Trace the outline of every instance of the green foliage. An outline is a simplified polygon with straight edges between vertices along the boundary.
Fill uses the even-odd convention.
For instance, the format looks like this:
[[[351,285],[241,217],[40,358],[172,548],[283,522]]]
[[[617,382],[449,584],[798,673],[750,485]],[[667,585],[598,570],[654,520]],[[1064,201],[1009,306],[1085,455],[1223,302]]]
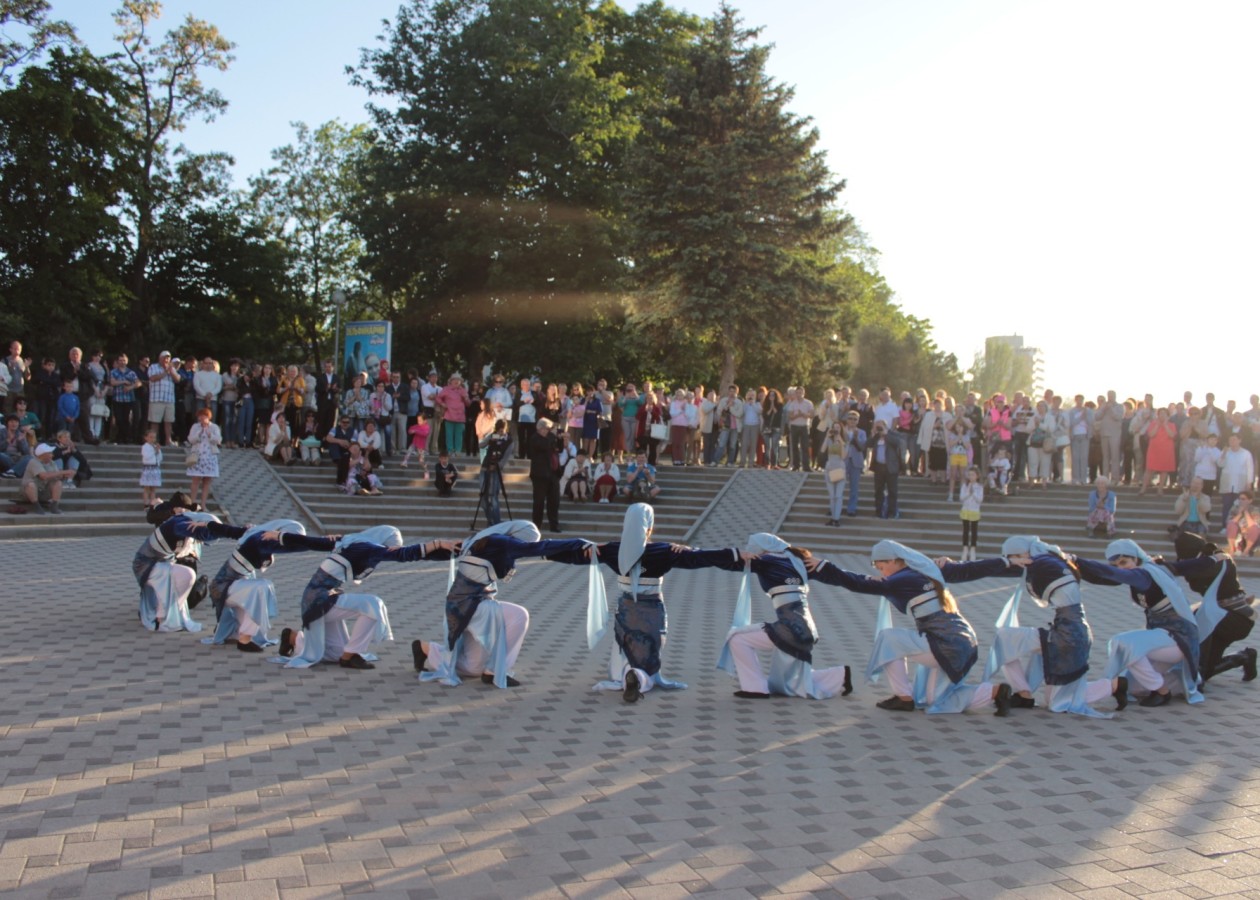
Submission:
[[[369,134],[366,125],[347,127],[335,119],[313,130],[304,123],[294,123],[297,141],[271,152],[276,165],[251,181],[252,201],[263,227],[287,248],[289,301],[295,327],[306,347],[302,358],[321,358],[321,342],[330,357],[334,339],[328,326],[333,320],[332,290],[340,289],[352,295],[362,292],[357,265],[363,246],[344,213],[352,206],[357,189],[358,160],[369,148]]]
[[[118,119],[117,108],[123,96],[118,79],[101,62],[84,51],[53,48],[46,67],[27,66],[14,87],[0,94],[0,334],[27,335],[32,347],[68,346],[90,336],[109,336],[127,298],[117,278],[125,255],[125,235],[113,213],[126,183],[118,162],[128,151],[127,134]]]
[[[12,72],[35,61],[46,49],[57,44],[73,45],[78,42],[71,24],[58,20],[49,21],[48,16],[51,6],[48,0],[0,0],[0,82],[8,86],[13,83]],[[10,36],[10,29],[15,26],[22,34],[21,38]]]
[[[680,338],[701,349],[711,372],[719,368],[722,385],[744,376],[789,372],[803,379],[824,363],[842,300],[828,280],[827,240],[843,232],[848,222],[831,208],[844,183],[833,180],[817,147],[818,135],[809,122],[786,111],[793,92],[766,76],[767,48],[753,44],[758,31],[742,29],[734,11],[724,6],[665,77],[665,96],[654,110],[636,147],[627,208],[631,231],[636,322],[665,342]]]
[[[1018,353],[1007,343],[997,338],[987,338],[983,355],[977,353],[971,371],[974,388],[981,396],[991,396],[995,393],[1002,393],[1009,398],[1017,391],[1031,394],[1033,387],[1033,361],[1029,356]]]

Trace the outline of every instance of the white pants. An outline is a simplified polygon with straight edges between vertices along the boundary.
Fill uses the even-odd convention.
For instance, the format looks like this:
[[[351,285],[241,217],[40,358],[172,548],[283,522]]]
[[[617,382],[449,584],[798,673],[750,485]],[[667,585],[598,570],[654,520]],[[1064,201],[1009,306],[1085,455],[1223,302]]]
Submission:
[[[1145,690],[1151,692],[1159,691],[1165,687],[1165,674],[1174,666],[1184,661],[1184,657],[1179,647],[1174,642],[1173,646],[1158,648],[1131,664],[1128,671],[1130,677]]]
[[[941,673],[938,663],[930,651],[892,661],[883,668],[893,693],[902,697],[914,697],[912,681],[907,664],[923,665],[931,670],[928,681],[926,704],[930,706],[936,699],[938,679]],[[971,710],[993,705],[994,684],[982,681],[976,688],[967,708]]]
[[[324,614],[325,634],[324,661],[339,661],[343,654],[364,654],[368,649],[377,626],[376,620],[358,611],[345,609],[335,605]],[[295,656],[303,655],[305,632],[298,632],[295,637]],[[346,638],[344,629],[337,626],[343,622],[350,628],[350,636]],[[245,627],[242,621],[241,629]]]
[[[491,616],[491,607],[483,601],[462,636],[459,658],[455,661],[457,674],[467,676],[478,676],[488,671],[489,655],[484,645],[477,639],[476,634],[481,632],[485,619]],[[529,611],[520,605],[500,600],[507,646],[506,658],[507,674],[511,673],[522,647],[529,623]],[[425,668],[430,671],[436,671],[450,656],[445,641],[430,642]]]
[[[729,646],[732,660],[735,664],[741,690],[758,693],[769,693],[769,685],[758,655],[758,651],[776,651],[777,649],[764,629],[737,632],[729,638]],[[824,669],[813,668],[812,673],[814,685],[820,692],[838,695],[843,690],[845,666],[838,666]]]
[[[1031,692],[1025,673],[1024,665],[1021,660],[1014,660],[1005,664],[1003,668],[1006,679],[1015,693]],[[1092,704],[1109,697],[1113,691],[1111,679],[1098,679],[1093,681],[1086,682],[1085,703]],[[1047,684],[1044,686],[1045,700],[1045,705],[1049,706],[1054,686]]]

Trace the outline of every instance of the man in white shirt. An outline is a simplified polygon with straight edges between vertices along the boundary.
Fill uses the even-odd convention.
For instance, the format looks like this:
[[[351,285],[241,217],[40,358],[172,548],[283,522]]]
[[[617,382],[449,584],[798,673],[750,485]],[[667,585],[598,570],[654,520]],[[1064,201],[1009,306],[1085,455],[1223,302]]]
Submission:
[[[1234,433],[1228,437],[1228,447],[1222,454],[1220,460],[1220,477],[1219,484],[1222,502],[1222,523],[1228,523],[1233,504],[1237,501],[1239,492],[1252,489],[1255,479],[1255,465],[1251,453],[1241,447],[1241,435]]]
[[[809,429],[814,410],[814,404],[806,398],[804,387],[789,388],[790,399],[785,405],[785,414],[788,424],[791,467],[793,471],[808,471],[811,465],[809,456],[810,440]]]
[[[429,372],[425,383],[420,386],[423,417],[430,423],[431,429],[429,434],[427,451],[432,454],[438,446],[440,427],[440,422],[435,415],[435,398],[442,388],[438,383],[438,372],[434,370]]]
[[[892,433],[895,429],[895,423],[900,410],[899,406],[893,401],[890,389],[886,388],[879,393],[879,402],[874,408],[874,421],[883,422],[888,432]]]
[[[717,456],[719,460],[725,459],[726,465],[734,465],[738,452],[740,436],[743,424],[744,401],[740,398],[738,386],[733,384],[728,387],[727,395],[718,402],[715,414],[722,429],[718,439]]]
[[[491,386],[485,393],[485,397],[495,403],[500,404],[500,409],[496,411],[497,418],[506,421],[511,421],[513,401],[512,395],[505,385],[505,377],[501,374],[494,374]]]

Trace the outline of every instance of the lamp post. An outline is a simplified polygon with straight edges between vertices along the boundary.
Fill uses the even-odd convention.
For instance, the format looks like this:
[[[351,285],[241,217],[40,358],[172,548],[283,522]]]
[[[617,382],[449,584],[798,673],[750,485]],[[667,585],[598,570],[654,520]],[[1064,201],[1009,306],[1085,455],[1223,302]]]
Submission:
[[[345,292],[340,289],[335,289],[332,294],[332,299],[336,309],[335,332],[334,371],[340,371],[341,367],[340,348],[340,340],[341,332],[340,317],[342,308],[345,304],[346,296]]]

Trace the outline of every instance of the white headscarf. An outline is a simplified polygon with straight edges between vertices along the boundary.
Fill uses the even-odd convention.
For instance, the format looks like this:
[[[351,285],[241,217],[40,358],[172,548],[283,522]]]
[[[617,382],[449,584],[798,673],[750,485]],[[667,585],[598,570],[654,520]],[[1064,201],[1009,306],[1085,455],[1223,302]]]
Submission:
[[[943,583],[944,579],[939,567],[930,559],[921,553],[892,540],[882,540],[872,547],[871,561],[898,559],[903,561],[908,568],[937,582]]]
[[[650,505],[643,503],[634,503],[627,510],[624,517],[618,557],[618,572],[624,576],[631,575],[632,571],[641,560],[649,534],[654,525],[654,510]]]
[[[1003,543],[1001,553],[1002,557],[1009,557],[1013,555],[1027,554],[1031,556],[1052,555],[1062,558],[1067,558],[1060,547],[1043,542],[1039,537],[1028,535],[1009,536]]]
[[[403,546],[404,541],[401,532],[396,527],[388,525],[378,525],[357,533],[342,536],[338,542],[335,549],[340,550],[354,543],[375,543],[391,549],[396,549]]]
[[[1109,543],[1106,549],[1106,556],[1109,561],[1119,556],[1127,556],[1139,560],[1142,569],[1148,573],[1168,598],[1176,611],[1181,617],[1193,622],[1195,619],[1190,606],[1174,577],[1162,566],[1157,563],[1132,539],[1119,539]]]
[[[192,511],[187,511],[182,515],[186,518],[196,522],[207,523],[211,522],[221,524],[221,520],[215,515],[207,512],[201,511],[196,512]]]
[[[531,521],[525,520],[508,520],[481,530],[463,543],[460,556],[469,555],[471,549],[477,542],[486,537],[494,535],[504,535],[528,543],[536,542],[542,538],[537,526]]]
[[[802,585],[808,585],[808,573],[802,561],[795,555],[788,552],[790,544],[777,536],[769,533],[755,533],[749,536],[746,552],[758,556],[768,554],[786,556],[800,576]]]
[[[300,522],[290,519],[277,519],[249,528],[243,536],[238,540],[238,546],[257,534],[269,531],[277,531],[283,533],[290,533],[306,535],[305,527]]]

